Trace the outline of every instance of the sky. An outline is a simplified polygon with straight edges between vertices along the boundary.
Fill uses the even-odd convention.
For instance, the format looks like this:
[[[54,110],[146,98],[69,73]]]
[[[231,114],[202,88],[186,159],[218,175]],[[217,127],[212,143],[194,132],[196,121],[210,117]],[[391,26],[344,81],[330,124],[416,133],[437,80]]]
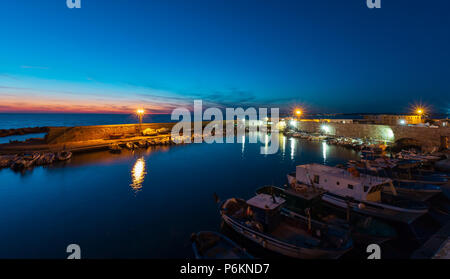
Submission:
[[[301,105],[308,112],[336,113],[379,112],[407,112],[415,104],[424,104],[435,112],[450,113],[450,0],[381,0],[382,9],[368,9],[365,0],[176,0],[81,0],[82,9],[68,9],[65,0],[2,0],[0,11],[0,112],[31,112],[128,113],[142,107],[149,113],[170,113],[174,108],[192,106],[194,100],[203,100],[204,106],[233,107],[279,107],[284,112]]]

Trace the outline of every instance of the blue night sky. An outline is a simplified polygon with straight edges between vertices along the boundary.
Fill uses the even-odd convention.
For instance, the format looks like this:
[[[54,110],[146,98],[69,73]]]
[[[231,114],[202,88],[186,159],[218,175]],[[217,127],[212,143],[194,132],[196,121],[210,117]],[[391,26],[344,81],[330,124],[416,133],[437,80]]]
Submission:
[[[65,0],[2,0],[0,14],[0,112],[44,111],[49,112],[127,112],[141,106],[154,113],[166,112],[178,106],[192,105],[194,99],[201,99],[208,105],[231,106],[272,106],[288,109],[300,104],[311,112],[406,112],[412,104],[422,103],[427,105],[435,112],[449,113],[450,106],[450,1],[382,0],[382,9],[367,9],[366,0],[299,0],[295,1],[243,0],[178,0],[145,1],[129,0],[81,0],[82,9],[67,9]]]

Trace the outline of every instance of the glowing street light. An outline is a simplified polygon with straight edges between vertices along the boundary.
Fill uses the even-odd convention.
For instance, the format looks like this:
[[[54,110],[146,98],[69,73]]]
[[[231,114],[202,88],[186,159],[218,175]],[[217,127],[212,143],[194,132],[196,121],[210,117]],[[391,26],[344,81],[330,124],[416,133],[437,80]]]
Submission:
[[[303,111],[299,108],[298,107],[295,111],[295,115],[298,117],[300,117],[303,113]]]
[[[424,109],[419,107],[419,108],[416,109],[416,113],[421,116],[424,114]]]
[[[136,112],[139,118],[139,124],[142,124],[144,113],[145,115],[145,111],[142,109],[138,109]]]

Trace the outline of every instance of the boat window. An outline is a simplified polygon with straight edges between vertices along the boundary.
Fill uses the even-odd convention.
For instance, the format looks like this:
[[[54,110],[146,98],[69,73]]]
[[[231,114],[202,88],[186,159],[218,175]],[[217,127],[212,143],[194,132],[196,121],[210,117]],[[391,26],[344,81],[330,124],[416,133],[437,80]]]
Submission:
[[[364,192],[367,192],[369,188],[368,186],[364,186]]]
[[[349,184],[348,185],[348,189],[353,189],[355,187],[353,185]]]
[[[319,176],[318,175],[314,175],[314,183],[319,183]]]

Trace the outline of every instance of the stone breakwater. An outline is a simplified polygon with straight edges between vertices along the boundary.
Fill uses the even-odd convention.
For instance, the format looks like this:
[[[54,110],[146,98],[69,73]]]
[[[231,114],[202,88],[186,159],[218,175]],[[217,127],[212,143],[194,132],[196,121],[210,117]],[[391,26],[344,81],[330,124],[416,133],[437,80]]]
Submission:
[[[400,139],[409,138],[416,140],[421,144],[424,149],[443,148],[448,148],[448,141],[450,137],[450,128],[446,127],[435,128],[406,126],[393,126],[368,124],[346,123],[333,123],[323,122],[299,121],[297,129],[310,133],[320,133],[329,135],[356,138],[371,138],[390,142],[394,142]]]

